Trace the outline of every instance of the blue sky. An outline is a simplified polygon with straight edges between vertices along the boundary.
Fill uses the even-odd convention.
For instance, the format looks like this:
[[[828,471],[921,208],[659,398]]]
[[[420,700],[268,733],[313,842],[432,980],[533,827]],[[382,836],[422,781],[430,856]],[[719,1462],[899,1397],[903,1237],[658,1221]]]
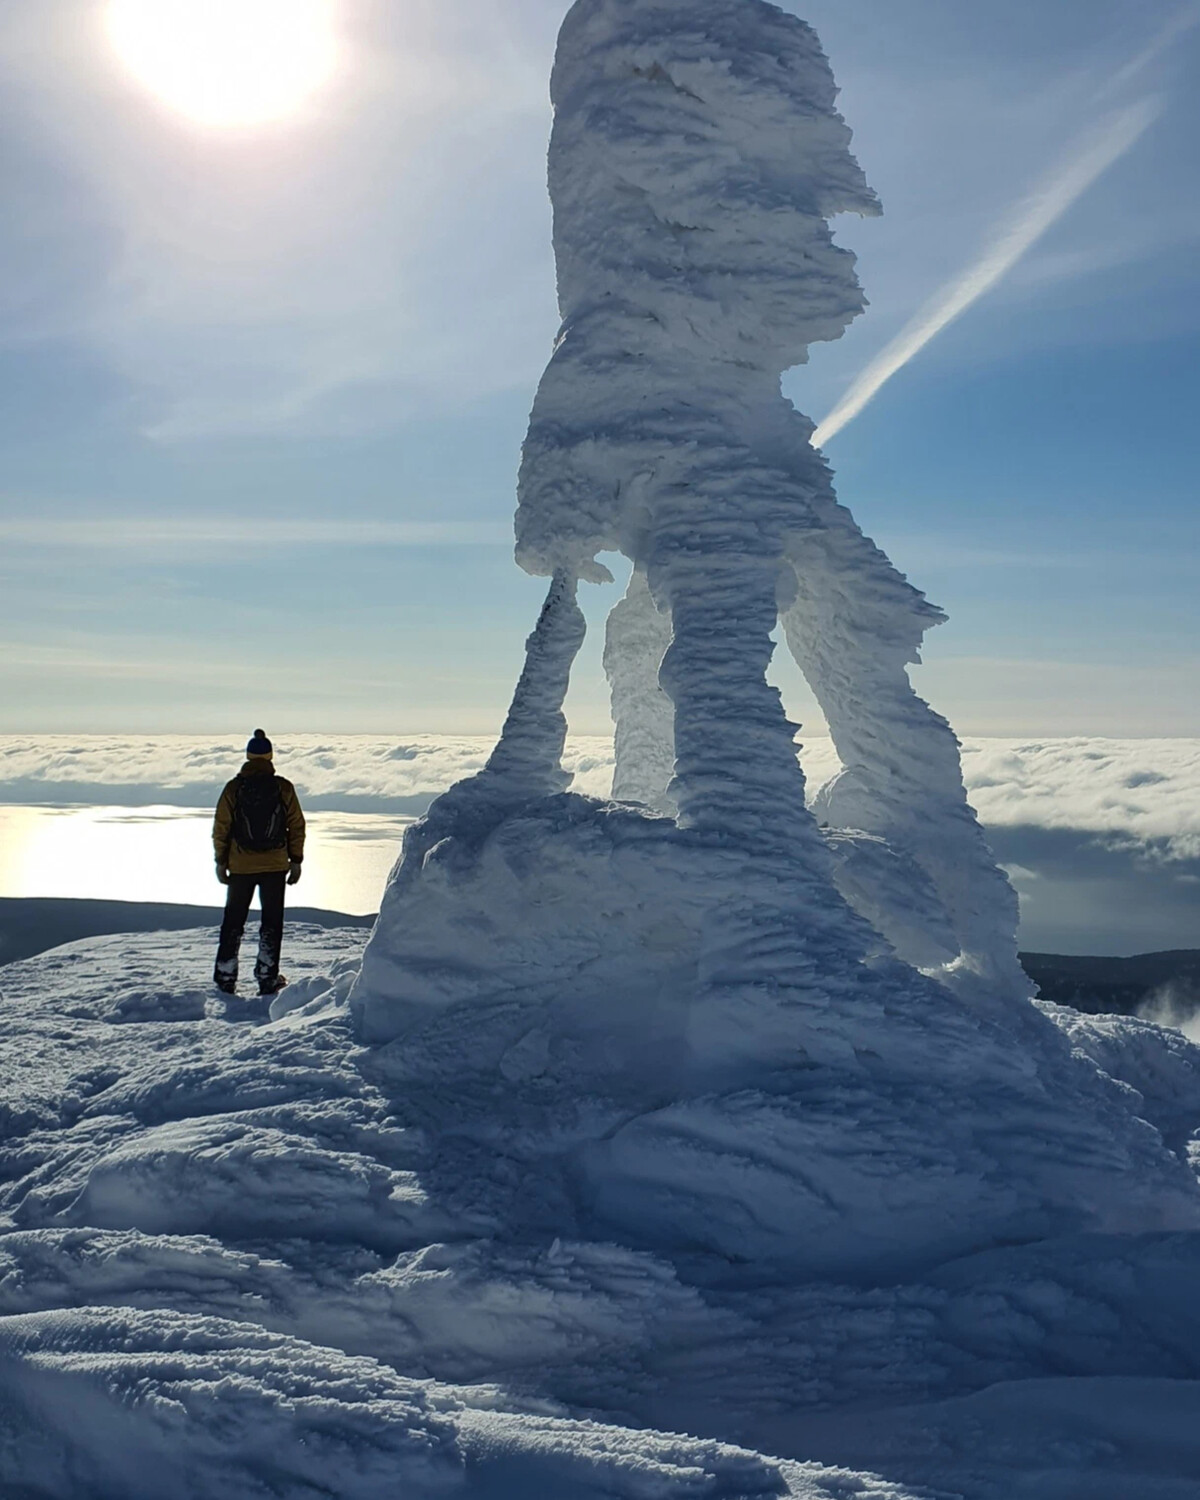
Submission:
[[[344,71],[299,119],[221,136],[187,125],[139,91],[109,55],[92,0],[0,1],[0,381],[0,730],[220,732],[261,722],[273,730],[488,731],[498,726],[543,589],[511,564],[508,536],[518,451],[532,394],[556,327],[544,169],[548,76],[560,0],[343,0]],[[1200,734],[1196,485],[1200,392],[1200,28],[1180,29],[1156,52],[1180,0],[982,0],[815,0],[796,9],[815,24],[832,59],[860,159],[886,207],[881,221],[842,220],[872,306],[839,344],[819,347],[786,389],[818,419],[921,308],[997,242],[1023,202],[1121,109],[1144,108],[1155,120],[996,286],[918,355],[828,444],[843,500],[907,573],[952,615],[932,637],[918,685],[966,734]],[[594,733],[607,725],[596,628],[571,701],[573,727]],[[793,671],[779,674],[799,718],[814,721]],[[597,627],[615,591],[588,591]]]

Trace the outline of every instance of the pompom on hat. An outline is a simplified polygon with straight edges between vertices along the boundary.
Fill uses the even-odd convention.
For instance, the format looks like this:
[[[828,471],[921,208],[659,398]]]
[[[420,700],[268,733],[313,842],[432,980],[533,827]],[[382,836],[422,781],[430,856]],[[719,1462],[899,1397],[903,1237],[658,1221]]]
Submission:
[[[270,758],[273,754],[273,746],[262,729],[256,729],[246,748],[247,757],[265,757]]]

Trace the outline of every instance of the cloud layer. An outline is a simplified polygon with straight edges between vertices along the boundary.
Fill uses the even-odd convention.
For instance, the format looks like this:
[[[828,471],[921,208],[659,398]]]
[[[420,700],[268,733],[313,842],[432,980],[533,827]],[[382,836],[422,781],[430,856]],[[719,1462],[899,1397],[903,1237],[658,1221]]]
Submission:
[[[1109,739],[1081,737],[1038,740],[970,739],[964,741],[964,770],[973,804],[988,828],[1027,826],[1059,831],[1076,830],[1160,849],[1166,858],[1200,859],[1200,741],[1193,739]]]
[[[202,807],[240,766],[246,741],[179,736],[48,736],[0,736],[0,800],[11,802],[73,801],[103,804],[136,801]],[[293,779],[310,807],[338,811],[417,812],[449,785],[481,768],[494,745],[493,739],[477,736],[416,735],[401,739],[372,736],[274,736],[279,769]],[[612,779],[612,741],[603,737],[575,737],[567,747],[567,766],[576,773],[576,789],[606,796]]]
[[[964,742],[964,770],[973,805],[988,828],[1032,827],[1055,832],[1071,830],[1157,849],[1164,858],[1200,858],[1200,739],[1105,739],[1080,737],[1036,740],[968,738]],[[163,803],[202,806],[239,764],[244,742],[185,736],[48,736],[0,736],[0,801],[117,802],[133,788]],[[407,811],[482,766],[494,742],[482,736],[415,735],[410,737],[297,735],[276,737],[277,760],[312,804],[336,810],[352,802],[358,811]],[[574,736],[568,742],[566,763],[576,776],[575,789],[592,795],[607,796],[612,773],[612,742],[605,736]],[[837,755],[828,739],[813,737],[804,741],[801,756],[811,786],[819,786],[838,769]]]
[[[1200,930],[1200,739],[970,739],[963,742],[967,786],[999,858],[1009,869],[1022,900],[1022,943],[1026,950],[1069,953],[1131,953],[1198,946]],[[0,803],[208,807],[241,759],[244,741],[193,737],[67,736],[0,736]],[[417,814],[444,787],[481,767],[494,741],[480,736],[279,736],[275,737],[279,767],[297,782],[310,813]],[[565,758],[579,792],[607,795],[613,767],[610,737],[572,737]],[[805,741],[800,755],[811,786],[818,786],[839,768],[830,740],[815,736]],[[337,885],[348,865],[330,856],[320,904],[343,908],[348,897]],[[353,838],[399,839],[379,818],[379,830],[364,823]],[[385,851],[367,874],[379,884],[392,851]],[[368,910],[371,894],[359,892],[351,909]],[[195,858],[197,872],[208,873],[202,850]]]
[[[962,764],[972,801],[986,824],[995,828],[1067,828],[1164,845],[1179,858],[1200,857],[1200,739],[964,739]],[[206,793],[234,772],[242,759],[243,741],[187,735],[0,735],[0,800],[49,801],[81,786],[95,787],[96,794],[80,801],[114,802],[114,790],[137,786],[168,803],[193,790]],[[275,745],[279,763],[313,802],[348,796],[378,803],[380,812],[397,799],[429,798],[482,766],[494,742],[482,735],[279,735]],[[604,735],[574,735],[567,741],[567,767],[576,774],[576,791],[605,796],[612,776],[612,741]],[[814,737],[805,739],[800,756],[810,783],[817,787],[837,769],[837,755],[828,739]]]

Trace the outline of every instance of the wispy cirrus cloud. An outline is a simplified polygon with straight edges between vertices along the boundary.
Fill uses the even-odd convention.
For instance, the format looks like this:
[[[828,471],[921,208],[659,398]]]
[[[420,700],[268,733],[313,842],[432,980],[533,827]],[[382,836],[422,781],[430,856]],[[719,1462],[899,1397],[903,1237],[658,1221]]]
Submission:
[[[256,543],[269,530],[273,547],[380,547],[397,548],[511,545],[513,528],[509,522],[389,521],[289,518],[284,526],[265,519],[230,517],[128,517],[93,519],[0,519],[0,541],[26,546],[63,549],[161,552]]]
[[[1108,88],[1114,92],[1134,81],[1143,74],[1176,42],[1200,25],[1200,4],[1193,0],[1171,15],[1160,29],[1141,51],[1117,72]]]

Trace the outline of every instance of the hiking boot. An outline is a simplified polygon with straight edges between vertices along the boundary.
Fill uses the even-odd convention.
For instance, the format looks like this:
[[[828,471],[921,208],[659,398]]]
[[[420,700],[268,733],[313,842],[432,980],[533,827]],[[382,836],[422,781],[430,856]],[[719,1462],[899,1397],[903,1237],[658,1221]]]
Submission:
[[[216,976],[213,981],[220,992],[227,995],[236,995],[236,979],[230,978],[223,976]]]
[[[288,982],[285,976],[279,975],[273,980],[259,983],[259,997],[272,997],[286,987]]]

